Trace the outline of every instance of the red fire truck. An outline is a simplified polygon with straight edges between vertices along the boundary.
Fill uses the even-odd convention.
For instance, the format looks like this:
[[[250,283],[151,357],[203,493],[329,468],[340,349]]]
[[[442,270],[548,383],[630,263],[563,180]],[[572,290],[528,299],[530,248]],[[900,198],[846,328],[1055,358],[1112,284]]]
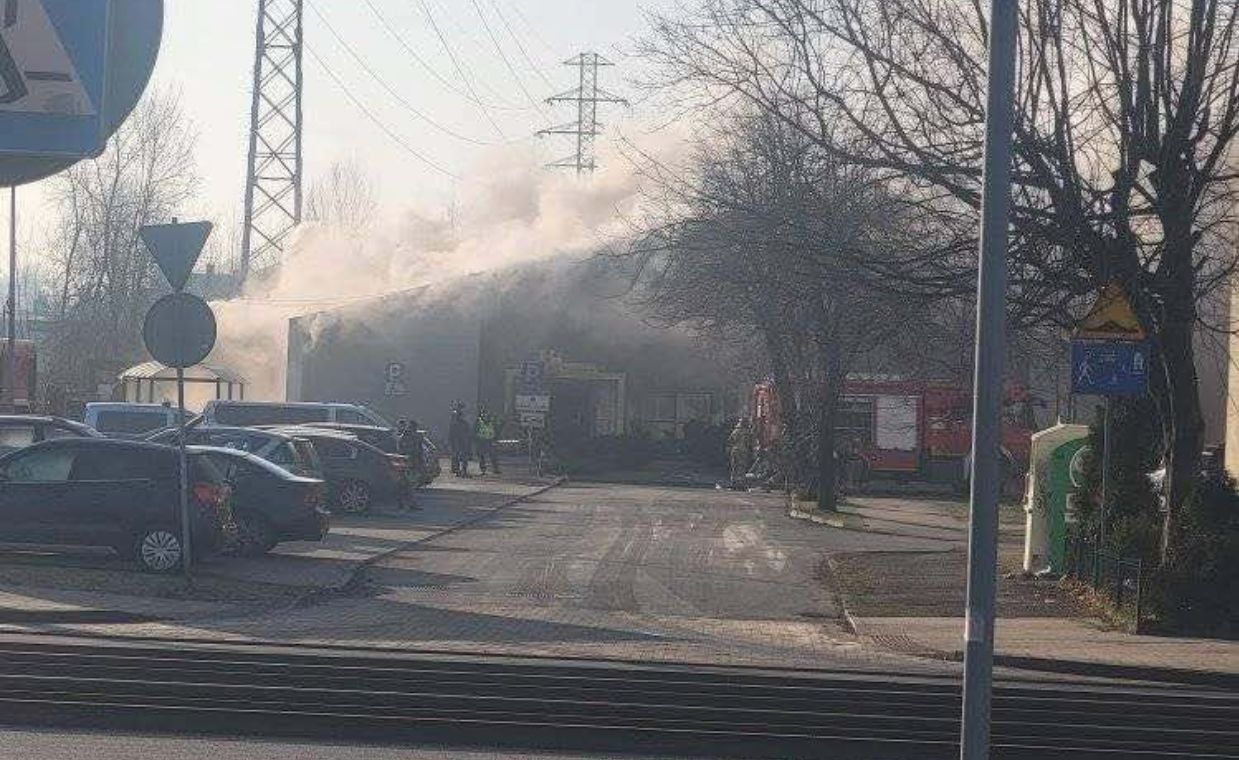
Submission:
[[[840,448],[855,446],[860,452],[872,477],[962,484],[965,474],[964,462],[970,451],[972,400],[970,389],[951,382],[882,377],[853,377],[846,382],[837,418],[836,433]],[[1003,449],[1016,475],[1026,471],[1032,434],[1036,428],[1029,391],[1021,384],[1008,383],[1004,404]],[[750,406],[758,445],[769,446],[782,435],[782,406],[772,380],[756,384]]]
[[[21,412],[29,411],[35,398],[37,370],[37,357],[34,342],[26,340],[17,340],[15,348],[17,367],[16,384],[9,379],[10,364],[9,357],[10,346],[7,340],[0,339],[0,409]]]

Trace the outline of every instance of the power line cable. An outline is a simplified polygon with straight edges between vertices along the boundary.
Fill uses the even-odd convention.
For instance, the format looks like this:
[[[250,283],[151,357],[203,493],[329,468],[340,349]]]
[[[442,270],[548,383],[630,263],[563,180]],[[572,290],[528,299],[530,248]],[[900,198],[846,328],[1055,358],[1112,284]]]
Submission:
[[[532,59],[525,46],[508,21],[501,8],[497,0],[490,0],[491,6],[531,70],[539,76],[549,89],[554,89],[555,85],[536,63]]]
[[[480,100],[476,90],[472,83],[471,78],[466,75],[465,70],[455,53],[452,49],[430,9],[424,0],[416,0],[442,47],[451,61],[456,72],[475,99]],[[487,109],[483,108],[483,114],[494,130],[505,141],[506,137]]]
[[[405,98],[367,63],[353,47],[336,29],[319,9],[315,3],[310,2],[309,7],[323,24],[329,32],[362,69],[400,104],[417,117],[441,132],[462,141],[477,145],[488,145],[492,143],[467,136],[439,122],[415,106]]]
[[[545,115],[540,103],[530,93],[526,87],[520,74],[518,73],[500,44],[484,14],[481,6],[477,0],[469,0],[478,16],[480,21],[496,52],[526,98],[534,109]]]
[[[521,9],[519,3],[515,3],[512,8],[518,19],[532,34],[536,40],[554,56],[558,56],[562,53],[551,45],[541,33],[536,25],[532,24],[528,18]]]
[[[485,102],[477,99],[470,93],[442,74],[421,55],[396,29],[387,16],[374,4],[373,0],[362,0],[370,11],[389,35],[398,43],[408,56],[445,88],[469,102],[482,108],[490,108],[496,110],[511,110],[526,111],[526,107],[520,106],[515,107],[501,104]]]
[[[358,98],[351,91],[342,80],[312,46],[305,45],[305,50],[341,91],[372,123],[382,131],[394,142],[415,158],[430,168],[452,179],[461,179],[458,175],[443,167],[415,148],[385,123]]]

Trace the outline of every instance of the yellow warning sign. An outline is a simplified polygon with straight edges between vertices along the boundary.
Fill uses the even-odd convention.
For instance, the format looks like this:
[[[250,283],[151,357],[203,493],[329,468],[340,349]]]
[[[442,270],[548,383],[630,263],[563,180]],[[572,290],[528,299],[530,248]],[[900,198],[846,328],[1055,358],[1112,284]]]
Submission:
[[[1097,300],[1083,320],[1078,324],[1074,337],[1084,339],[1134,341],[1143,341],[1147,335],[1139,320],[1124,288],[1116,283],[1111,283],[1103,288]]]

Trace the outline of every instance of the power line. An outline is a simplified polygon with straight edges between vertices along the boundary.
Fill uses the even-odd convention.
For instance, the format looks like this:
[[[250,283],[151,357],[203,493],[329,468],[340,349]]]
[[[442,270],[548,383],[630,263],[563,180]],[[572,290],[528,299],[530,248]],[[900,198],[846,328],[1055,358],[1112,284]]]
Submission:
[[[370,11],[389,35],[398,43],[408,56],[445,88],[469,102],[482,108],[490,108],[496,110],[514,110],[523,111],[528,109],[522,106],[514,107],[502,104],[488,103],[475,98],[471,93],[460,87],[442,74],[432,65],[398,32],[385,14],[374,4],[373,0],[363,0]]]
[[[452,49],[429,8],[424,0],[416,0],[445,52],[449,57],[456,72],[474,98],[481,101],[470,79],[466,74],[464,68]],[[505,141],[506,137],[487,109],[483,108],[483,114],[494,130]]]
[[[442,124],[419,109],[405,98],[369,65],[356,51],[353,47],[335,28],[312,0],[308,5],[328,31],[363,70],[408,111],[434,128],[445,134],[465,142],[477,145],[488,145],[492,143],[470,137]]]
[[[352,93],[342,80],[318,53],[311,47],[306,45],[305,50],[359,111],[394,142],[415,158],[430,168],[452,179],[459,179],[458,175],[440,165],[413,147],[403,138],[386,124]]]
[[[507,32],[512,39],[522,56],[533,72],[539,76],[549,89],[555,86],[549,78],[532,59],[524,45],[509,23],[500,6],[497,0],[491,0],[491,5]]]
[[[515,3],[512,8],[518,19],[532,34],[537,41],[553,55],[557,56],[562,53],[557,51],[546,39],[541,33],[536,25],[531,22],[521,9],[520,3]]]
[[[522,92],[533,107],[541,113],[541,106],[528,90],[523,81],[500,44],[484,14],[481,6],[477,0],[469,0],[478,16],[480,21],[496,52]]]

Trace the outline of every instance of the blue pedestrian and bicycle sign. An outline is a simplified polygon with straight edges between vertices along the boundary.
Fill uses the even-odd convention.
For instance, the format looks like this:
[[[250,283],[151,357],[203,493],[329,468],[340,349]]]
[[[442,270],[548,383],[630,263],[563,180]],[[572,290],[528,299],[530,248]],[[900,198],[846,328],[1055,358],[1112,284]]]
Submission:
[[[1147,391],[1149,375],[1149,348],[1147,342],[1129,342],[1090,340],[1074,340],[1072,344],[1073,391],[1078,394],[1113,396],[1143,396]]]
[[[0,125],[0,153],[22,155],[73,158],[90,157],[102,152],[107,136],[104,124],[111,0],[0,0]]]

